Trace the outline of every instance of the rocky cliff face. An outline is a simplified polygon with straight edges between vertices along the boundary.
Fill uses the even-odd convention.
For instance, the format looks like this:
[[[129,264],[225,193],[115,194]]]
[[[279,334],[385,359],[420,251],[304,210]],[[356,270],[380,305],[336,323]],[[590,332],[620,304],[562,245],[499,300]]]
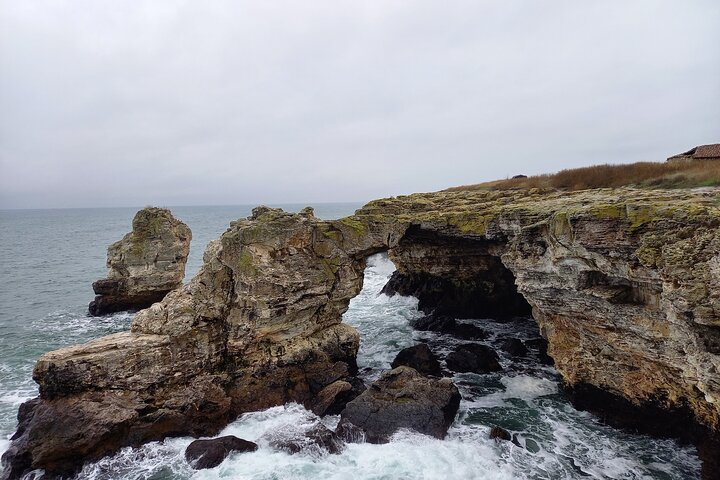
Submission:
[[[423,276],[431,280],[414,287],[424,294],[428,285],[456,282],[458,277],[478,279],[471,286],[476,289],[485,280],[485,293],[507,289],[507,272],[513,276],[519,293],[526,299],[549,344],[549,352],[567,385],[582,390],[589,386],[629,401],[632,405],[658,408],[664,411],[687,412],[702,424],[717,432],[720,416],[720,191],[656,191],[623,189],[564,193],[539,191],[471,192],[444,192],[374,201],[356,213],[355,219],[372,224],[407,222],[413,224],[398,248],[391,252],[401,276],[395,283],[412,283]],[[488,310],[509,300],[488,294],[476,296]],[[454,261],[457,242],[468,242],[472,255]],[[412,242],[413,234],[423,241]]]
[[[90,315],[100,315],[125,310],[139,310],[163,299],[168,292],[182,286],[192,236],[189,227],[174,217],[168,209],[148,207],[137,212],[132,223],[132,231],[108,247],[107,260],[108,273],[106,278],[93,282],[93,289],[97,296],[89,306]]]
[[[136,316],[131,331],[42,355],[33,373],[42,395],[21,408],[19,429],[5,458],[14,477],[31,466],[61,472],[77,467],[78,460],[96,458],[121,447],[171,435],[211,433],[242,412],[291,401],[308,402],[322,388],[353,373],[358,334],[339,319],[361,287],[365,255],[389,249],[401,273],[395,284],[425,296],[424,308],[452,313],[455,304],[469,315],[500,311],[505,303],[519,309],[530,307],[549,343],[549,351],[568,386],[578,391],[597,389],[636,407],[681,412],[713,433],[719,431],[720,407],[720,195],[719,191],[654,191],[624,189],[573,192],[517,191],[440,192],[373,201],[351,217],[331,222],[318,221],[308,209],[297,215],[259,207],[250,219],[237,221],[206,251],[204,267],[192,282]],[[454,302],[443,302],[443,291],[449,288]]]
[[[125,445],[135,445],[173,435],[210,435],[241,413],[293,401],[305,403],[324,387],[355,372],[359,335],[352,327],[339,323],[351,300],[362,288],[365,255],[390,247],[389,237],[376,238],[360,224],[349,220],[326,223],[315,218],[310,208],[296,215],[258,206],[250,219],[235,221],[221,237],[208,246],[201,271],[189,284],[170,293],[164,300],[137,314],[129,331],[48,353],[39,358],[33,376],[40,387],[40,397],[21,407],[20,424],[4,460],[10,479],[31,468],[44,468],[51,473],[70,473],[85,460],[101,457]]]

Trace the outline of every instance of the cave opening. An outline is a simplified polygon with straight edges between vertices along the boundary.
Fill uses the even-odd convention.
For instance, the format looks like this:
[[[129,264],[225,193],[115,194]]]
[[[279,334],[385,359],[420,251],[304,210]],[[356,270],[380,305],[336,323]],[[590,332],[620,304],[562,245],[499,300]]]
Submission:
[[[503,319],[532,316],[531,306],[517,289],[513,273],[503,263],[500,256],[506,245],[500,241],[447,236],[423,229],[418,226],[411,226],[397,246],[389,251],[390,257],[398,268],[382,291],[387,294],[411,295],[419,299],[418,309],[427,314],[452,316],[459,319],[479,319],[484,318]]]

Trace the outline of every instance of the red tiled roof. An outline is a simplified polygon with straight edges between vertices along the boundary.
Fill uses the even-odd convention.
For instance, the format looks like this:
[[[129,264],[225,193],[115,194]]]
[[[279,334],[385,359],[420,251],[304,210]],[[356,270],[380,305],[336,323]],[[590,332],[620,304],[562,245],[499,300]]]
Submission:
[[[707,158],[716,158],[720,157],[720,144],[711,144],[709,145],[704,145],[696,147],[693,157],[698,159]]]
[[[695,159],[720,158],[720,144],[709,144],[695,147],[685,152],[678,154],[674,155],[669,158],[684,157],[691,157]]]

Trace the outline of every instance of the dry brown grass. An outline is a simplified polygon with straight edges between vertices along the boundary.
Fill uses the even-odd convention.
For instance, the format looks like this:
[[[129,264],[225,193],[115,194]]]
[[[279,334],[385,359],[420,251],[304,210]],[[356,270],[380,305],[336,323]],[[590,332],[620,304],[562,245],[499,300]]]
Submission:
[[[616,165],[600,165],[564,170],[554,174],[548,174],[523,178],[515,178],[449,188],[448,191],[469,190],[496,190],[542,188],[552,188],[566,190],[577,190],[612,187],[633,186],[644,188],[688,188],[706,186],[720,186],[720,161],[715,160],[699,161],[695,160],[686,162],[666,162],[660,163],[644,162]]]

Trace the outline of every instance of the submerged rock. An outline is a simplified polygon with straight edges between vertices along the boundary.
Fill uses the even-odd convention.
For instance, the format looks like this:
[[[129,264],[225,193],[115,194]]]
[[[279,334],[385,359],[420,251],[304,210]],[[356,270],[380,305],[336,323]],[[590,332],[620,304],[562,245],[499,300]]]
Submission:
[[[422,331],[430,331],[447,334],[460,338],[470,340],[482,340],[488,337],[487,332],[477,326],[467,323],[460,323],[450,316],[432,313],[416,320],[412,324],[413,328]]]
[[[490,431],[489,438],[492,439],[507,441],[511,441],[512,437],[508,431],[501,427],[497,426],[493,426]]]
[[[500,345],[500,349],[504,351],[513,356],[524,356],[528,354],[528,350],[524,343],[520,339],[514,338],[507,338],[502,341]]]
[[[89,306],[89,313],[94,316],[126,310],[139,310],[162,300],[166,294],[182,285],[192,235],[189,227],[174,217],[168,209],[148,207],[137,212],[132,222],[133,230],[118,241],[108,247],[107,260],[108,273],[107,278],[98,280],[93,283],[93,290],[97,295]]]
[[[212,468],[220,464],[231,453],[239,453],[257,451],[258,445],[252,442],[230,435],[211,439],[207,439],[195,440],[189,444],[185,451],[185,459],[196,469],[203,469]]]
[[[362,431],[367,441],[373,443],[385,443],[397,430],[405,428],[438,438],[444,438],[459,408],[460,396],[458,389],[449,379],[437,379],[425,377],[411,367],[401,366],[385,373],[362,394],[347,405],[341,416],[339,427],[344,436],[355,427]]]
[[[459,345],[454,351],[447,355],[446,362],[448,369],[454,372],[467,373],[465,372],[480,373],[486,373],[502,371],[502,367],[499,362],[499,358],[496,352],[490,347],[480,344],[470,344]]]
[[[417,345],[401,350],[391,364],[392,369],[402,365],[410,367],[416,370],[423,375],[438,376],[442,376],[442,370],[439,362],[436,356],[425,342]]]
[[[344,448],[344,442],[336,433],[326,427],[322,424],[317,424],[307,430],[296,435],[282,435],[270,441],[270,445],[275,448],[286,452],[292,454],[303,452],[311,454],[336,454],[341,453]]]

